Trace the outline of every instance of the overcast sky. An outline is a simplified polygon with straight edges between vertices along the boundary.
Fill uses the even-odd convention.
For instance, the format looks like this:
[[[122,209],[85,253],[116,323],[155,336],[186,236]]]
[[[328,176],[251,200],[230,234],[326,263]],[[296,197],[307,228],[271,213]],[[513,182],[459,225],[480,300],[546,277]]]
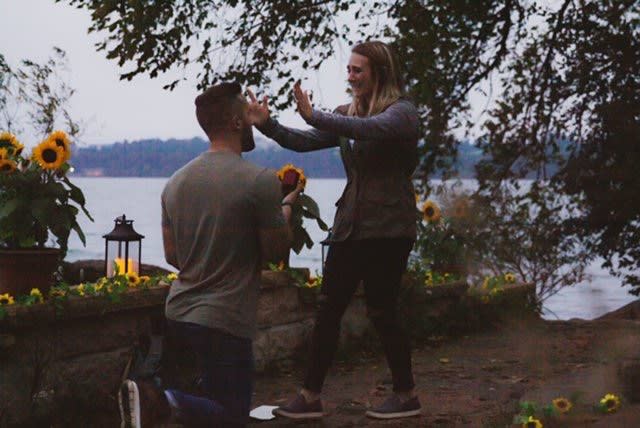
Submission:
[[[56,3],[52,0],[0,0],[0,15],[3,19],[0,28],[0,53],[4,54],[10,66],[15,67],[21,59],[29,59],[42,63],[52,54],[54,45],[67,51],[70,70],[68,84],[77,91],[71,101],[71,110],[74,118],[84,123],[80,144],[104,144],[119,141],[152,138],[191,138],[195,136],[204,136],[196,121],[193,101],[198,92],[195,81],[183,82],[173,91],[162,90],[162,86],[180,74],[152,79],[144,75],[138,76],[131,81],[119,81],[119,75],[122,71],[114,60],[106,60],[104,52],[97,52],[94,46],[101,39],[98,35],[86,33],[91,21],[87,11],[74,8],[64,3]],[[346,46],[340,46],[334,56],[325,62],[319,71],[301,71],[298,77],[303,79],[303,87],[314,92],[314,103],[320,107],[331,108],[349,101],[346,92],[346,68],[350,52]],[[470,99],[474,123],[482,122],[480,111],[487,106],[486,96],[472,91]],[[294,111],[281,112],[280,119],[285,125],[307,127]],[[26,146],[33,146],[38,136],[24,135],[19,137]],[[501,91],[494,79],[493,95]],[[455,134],[463,138],[464,131],[458,130]]]
[[[69,85],[77,90],[71,102],[71,109],[75,118],[83,121],[86,125],[82,139],[83,144],[103,144],[118,141],[148,138],[189,138],[203,135],[195,119],[193,100],[197,94],[196,82],[184,82],[171,92],[162,89],[162,85],[170,81],[169,77],[153,79],[140,75],[131,81],[120,81],[118,77],[121,70],[115,61],[107,60],[103,52],[97,52],[94,45],[100,36],[86,33],[90,23],[89,14],[63,3],[56,3],[52,0],[0,0],[0,15],[3,23],[0,27],[0,52],[4,54],[10,66],[16,66],[21,59],[44,61],[51,55],[53,46],[60,47],[67,52],[70,70]],[[348,49],[342,49],[331,61],[327,61],[319,72],[306,72],[307,87],[314,92],[314,100],[319,106],[331,107],[348,101],[346,94],[346,66],[349,54]],[[281,114],[282,123],[295,126],[303,126],[302,122],[292,110]]]

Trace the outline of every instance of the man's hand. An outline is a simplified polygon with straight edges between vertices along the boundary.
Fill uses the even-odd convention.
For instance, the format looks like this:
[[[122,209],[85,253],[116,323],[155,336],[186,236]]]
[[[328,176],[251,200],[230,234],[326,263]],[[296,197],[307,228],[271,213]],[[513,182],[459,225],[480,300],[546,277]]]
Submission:
[[[295,100],[296,98],[298,112],[303,119],[307,121],[311,118],[312,114],[312,105],[307,91],[303,91],[301,87],[300,80],[294,84],[294,89],[293,89]]]
[[[298,180],[298,182],[295,189],[289,193],[283,198],[282,202],[285,203],[289,203],[293,204],[297,201],[298,196],[303,190],[306,184],[301,181],[303,180]]]
[[[262,98],[262,102],[258,100],[253,92],[249,89],[247,89],[247,93],[249,97],[248,117],[252,125],[260,126],[264,124],[270,118],[270,113],[268,103],[268,98],[266,95]]]

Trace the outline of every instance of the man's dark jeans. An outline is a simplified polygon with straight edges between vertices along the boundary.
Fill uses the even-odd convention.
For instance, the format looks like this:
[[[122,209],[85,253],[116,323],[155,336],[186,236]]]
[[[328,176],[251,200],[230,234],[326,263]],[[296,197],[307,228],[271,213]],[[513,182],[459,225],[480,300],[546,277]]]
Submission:
[[[253,386],[254,362],[251,340],[234,336],[218,330],[191,323],[168,321],[168,326],[173,337],[180,342],[179,345],[190,347],[199,359],[201,374],[202,388],[206,396],[194,396],[175,390],[169,390],[179,405],[179,422],[189,427],[241,427],[246,425],[250,409]]]
[[[332,243],[328,251],[321,293],[321,300],[311,341],[308,369],[304,384],[305,389],[315,392],[320,392],[327,372],[337,348],[341,319],[360,281],[363,282],[368,314],[380,337],[392,376],[394,391],[408,391],[415,387],[411,367],[410,347],[408,339],[398,324],[396,307],[402,275],[406,268],[407,260],[413,244],[413,240],[400,238],[381,238],[348,241]]]

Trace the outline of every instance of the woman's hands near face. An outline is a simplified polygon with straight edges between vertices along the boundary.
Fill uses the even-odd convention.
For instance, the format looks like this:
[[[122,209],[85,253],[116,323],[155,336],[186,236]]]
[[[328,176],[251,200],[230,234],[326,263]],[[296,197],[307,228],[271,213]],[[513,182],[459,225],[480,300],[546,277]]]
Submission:
[[[302,90],[300,82],[299,81],[294,84],[294,98],[296,99],[298,112],[303,119],[307,121],[311,118],[312,112],[312,107],[310,99],[307,91]]]
[[[269,107],[268,102],[268,98],[265,94],[261,101],[258,100],[253,92],[248,88],[247,91],[249,98],[248,110],[247,111],[248,117],[252,125],[256,125],[259,126],[264,124],[269,119],[270,115]]]

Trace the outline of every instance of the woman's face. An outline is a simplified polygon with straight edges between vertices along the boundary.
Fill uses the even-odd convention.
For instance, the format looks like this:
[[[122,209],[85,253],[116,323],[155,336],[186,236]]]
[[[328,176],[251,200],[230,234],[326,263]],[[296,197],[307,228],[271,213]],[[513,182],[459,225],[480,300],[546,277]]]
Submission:
[[[352,53],[347,67],[348,75],[348,82],[351,88],[354,97],[368,97],[372,94],[374,86],[374,81],[368,57],[356,53]]]

